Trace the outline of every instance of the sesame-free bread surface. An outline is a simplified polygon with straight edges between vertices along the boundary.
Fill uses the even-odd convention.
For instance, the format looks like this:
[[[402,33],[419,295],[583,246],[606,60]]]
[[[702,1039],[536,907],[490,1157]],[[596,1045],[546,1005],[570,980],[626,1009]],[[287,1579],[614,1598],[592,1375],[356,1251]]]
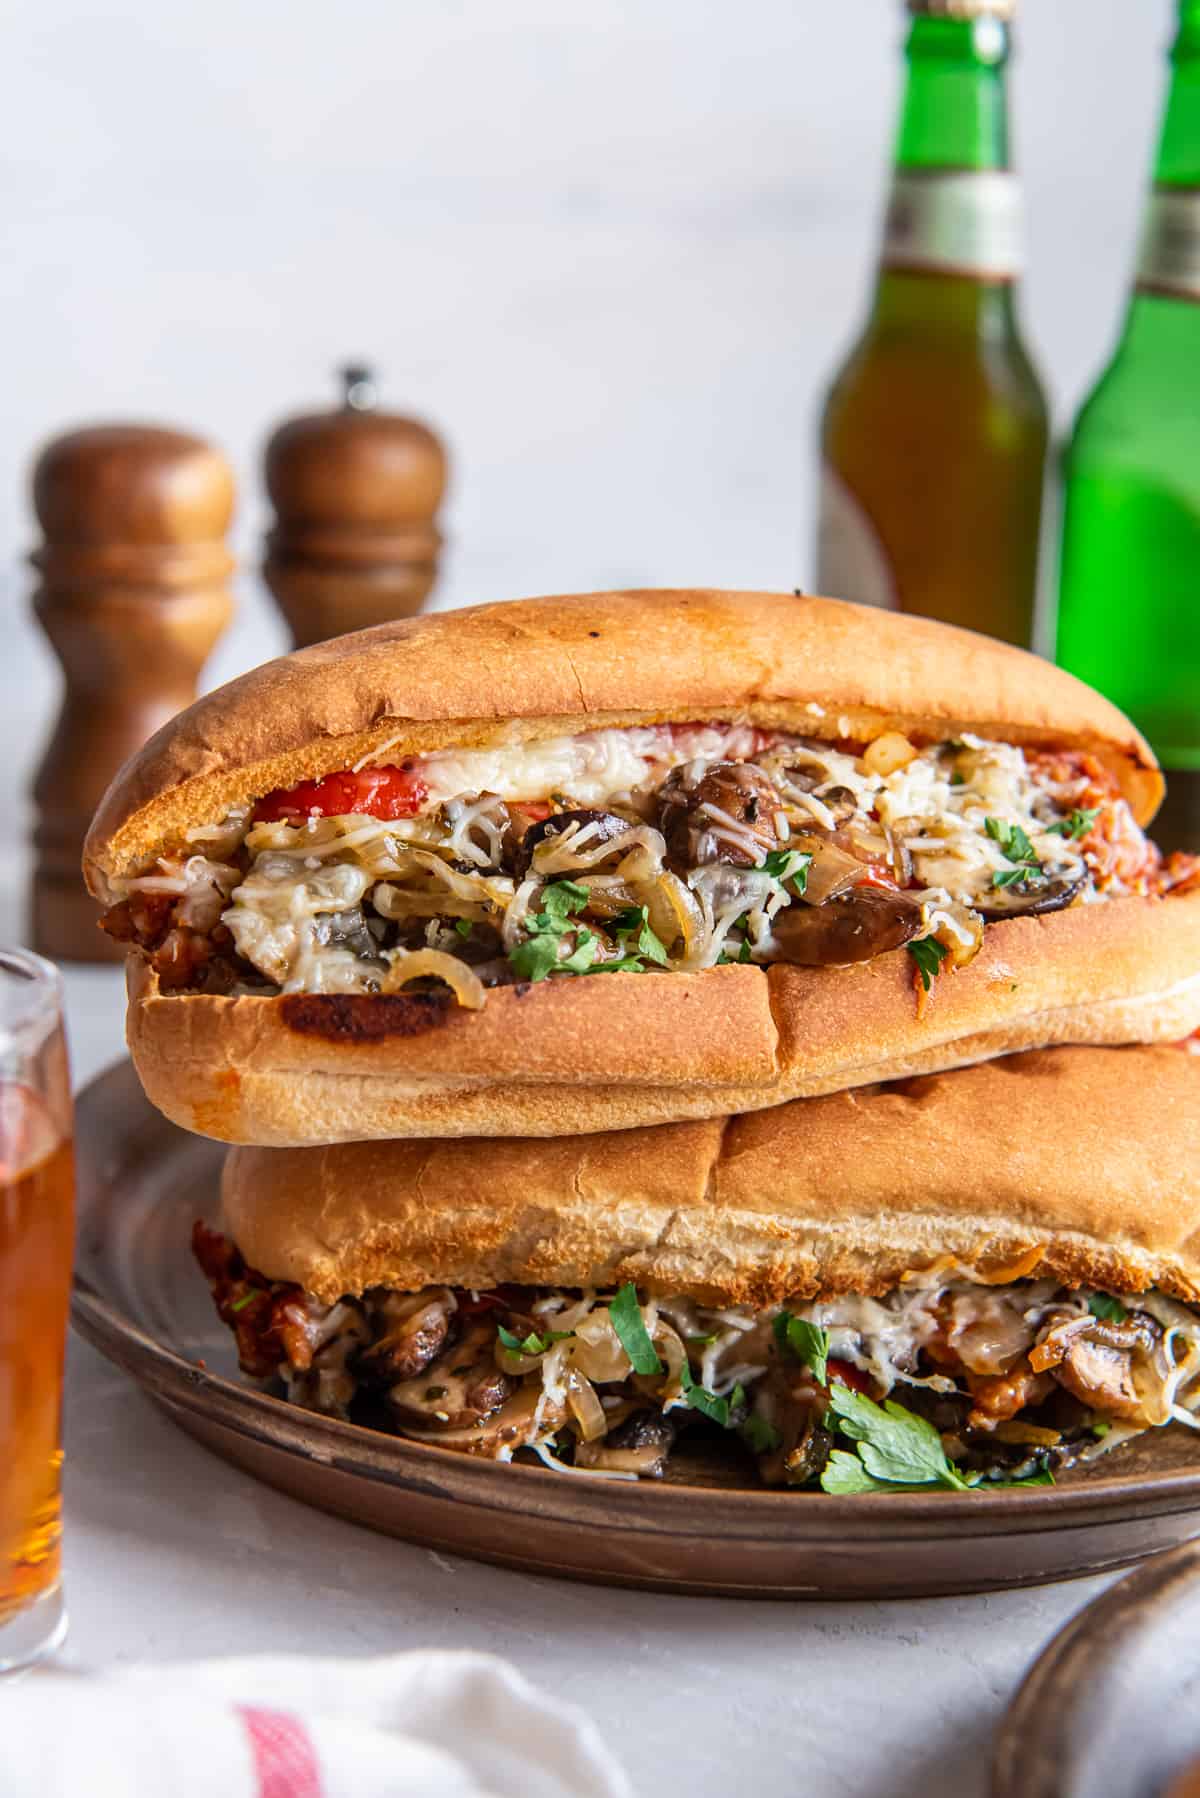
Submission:
[[[793,1103],[751,1115],[560,1139],[371,1142],[289,1150],[240,1148],[227,1157],[223,1188],[224,1223],[251,1265],[270,1278],[296,1282],[326,1302],[377,1284],[412,1290],[434,1282],[481,1290],[503,1282],[603,1289],[630,1280],[649,1294],[687,1294],[708,1303],[764,1305],[789,1297],[885,1292],[906,1276],[950,1259],[984,1280],[1048,1274],[1064,1282],[1135,1293],[1155,1285],[1183,1299],[1200,1299],[1200,1058],[1180,1048],[1039,1050],[951,1073]]]
[[[1150,748],[1124,716],[1091,689],[1039,657],[941,623],[820,598],[690,589],[675,591],[613,592],[502,603],[405,619],[308,648],[266,664],[202,698],[159,731],[117,776],[97,811],[85,845],[84,866],[90,889],[107,900],[111,881],[145,866],[185,831],[221,818],[230,806],[379,755],[391,762],[452,745],[478,747],[613,726],[737,718],[818,738],[867,741],[890,729],[929,743],[968,730],[1024,745],[1089,751],[1114,773],[1140,822],[1152,816],[1164,789]]]
[[[561,979],[491,991],[482,1012],[468,1012],[433,995],[240,997],[164,994],[141,958],[129,959],[128,1043],[147,1095],[167,1116],[188,1129],[229,1142],[286,1146],[399,1136],[570,1135],[778,1106],[789,1099],[949,1068],[1048,1044],[1118,1044],[1178,1041],[1200,1028],[1200,892],[1156,898],[1125,898],[989,925],[980,954],[965,969],[940,974],[920,1010],[911,959],[904,949],[849,968],[721,966],[695,974],[615,974],[603,980]]]

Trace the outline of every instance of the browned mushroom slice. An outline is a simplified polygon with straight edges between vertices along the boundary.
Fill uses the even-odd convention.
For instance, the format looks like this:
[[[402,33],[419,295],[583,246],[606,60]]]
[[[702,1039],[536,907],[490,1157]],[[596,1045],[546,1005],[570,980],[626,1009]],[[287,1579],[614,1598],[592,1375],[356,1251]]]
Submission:
[[[387,1291],[370,1302],[370,1318],[377,1337],[358,1359],[362,1379],[380,1383],[412,1380],[428,1367],[445,1343],[455,1302],[448,1288],[440,1287],[409,1294]]]
[[[751,763],[720,761],[704,765],[684,764],[670,771],[659,792],[659,827],[666,839],[668,860],[676,870],[683,871],[719,862],[741,867],[757,866],[780,842],[776,819],[782,815],[782,801],[777,788],[760,768]]]
[[[575,1450],[574,1465],[585,1469],[635,1473],[641,1477],[660,1478],[675,1440],[676,1430],[674,1422],[660,1412],[641,1410],[634,1413],[599,1441],[579,1443]]]
[[[1060,1327],[1033,1354],[1044,1361],[1049,1354],[1057,1358],[1050,1368],[1055,1378],[1079,1401],[1099,1413],[1127,1421],[1159,1421],[1147,1418],[1145,1396],[1138,1387],[1136,1357],[1153,1357],[1160,1347],[1162,1332],[1154,1319],[1138,1315],[1123,1323],[1084,1319],[1082,1328]]]
[[[529,1380],[488,1416],[471,1423],[430,1429],[404,1425],[405,1435],[447,1449],[488,1457],[506,1456],[530,1442],[534,1435],[540,1440],[561,1427],[566,1418],[566,1408],[561,1402],[549,1399],[541,1390],[540,1382]]]
[[[819,906],[795,904],[778,914],[772,926],[775,944],[770,960],[806,966],[833,966],[864,962],[904,945],[917,936],[923,925],[922,905],[902,892],[870,885],[862,885]]]
[[[515,1389],[516,1382],[496,1366],[494,1356],[496,1334],[494,1322],[484,1319],[467,1327],[462,1336],[415,1377],[392,1385],[386,1394],[388,1405],[402,1424],[448,1429],[475,1426],[498,1409]]]
[[[1087,869],[1077,873],[1050,878],[1036,878],[1027,885],[1019,882],[1005,888],[993,888],[974,901],[975,909],[989,922],[1019,916],[1028,916],[1054,912],[1068,907],[1086,886],[1089,878]]]
[[[629,820],[615,813],[598,809],[583,808],[560,812],[530,825],[514,848],[512,869],[519,880],[530,872],[534,852],[540,844],[557,837],[579,838],[581,853],[587,852],[587,867],[594,868],[596,864],[592,857],[597,847],[627,834],[634,827]],[[566,851],[568,842],[561,845]]]

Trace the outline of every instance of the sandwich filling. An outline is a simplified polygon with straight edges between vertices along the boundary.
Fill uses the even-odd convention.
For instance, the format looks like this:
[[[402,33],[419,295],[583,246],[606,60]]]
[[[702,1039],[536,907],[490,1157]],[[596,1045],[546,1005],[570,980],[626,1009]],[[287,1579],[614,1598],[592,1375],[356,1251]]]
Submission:
[[[907,946],[923,992],[942,965],[962,966],[979,951],[988,922],[1131,894],[1158,894],[1200,882],[1197,858],[1163,857],[1139,828],[1111,775],[1087,754],[1038,752],[971,735],[921,748],[894,731],[868,744],[812,740],[731,722],[619,728],[480,750],[445,750],[392,765],[361,765],[266,797],[193,832],[153,865],[117,883],[104,928],[147,954],[165,991],[381,994],[419,983],[477,1010],[493,986],[613,972],[695,971],[727,962],[845,965]]]
[[[986,1285],[954,1267],[915,1275],[879,1298],[856,1295],[791,1301],[757,1310],[640,1293],[631,1284],[607,1293],[506,1286],[489,1291],[373,1289],[326,1306],[293,1284],[271,1281],[247,1266],[233,1242],[197,1222],[192,1243],[222,1320],[235,1332],[241,1369],[261,1382],[281,1382],[291,1401],[331,1417],[363,1421],[436,1446],[506,1461],[525,1450],[555,1469],[622,1478],[661,1477],[680,1430],[716,1431],[755,1461],[764,1483],[840,1494],[1050,1480],[1056,1470],[1093,1457],[1147,1429],[1175,1422],[1200,1428],[1200,1312],[1158,1291],[1124,1296],[1032,1278]]]

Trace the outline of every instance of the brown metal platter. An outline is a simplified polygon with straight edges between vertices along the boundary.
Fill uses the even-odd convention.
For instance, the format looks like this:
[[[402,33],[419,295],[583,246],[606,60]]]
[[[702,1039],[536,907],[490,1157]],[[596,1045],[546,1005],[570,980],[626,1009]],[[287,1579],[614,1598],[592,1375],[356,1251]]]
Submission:
[[[1165,1798],[1172,1782],[1200,1764],[1200,1542],[1192,1542],[1151,1561],[1092,1601],[1055,1636],[1026,1676],[1003,1721],[997,1737],[992,1770],[991,1798],[1138,1798]]]
[[[127,1062],[93,1080],[78,1100],[80,1233],[74,1323],[83,1336],[142,1385],[182,1427],[225,1459],[304,1502],[406,1540],[532,1572],[684,1593],[780,1598],[918,1596],[988,1590],[1094,1573],[1167,1548],[1200,1532],[1200,1441],[1182,1429],[1152,1433],[1083,1474],[1065,1476],[1056,1487],[986,1494],[840,1498],[764,1490],[737,1456],[703,1443],[676,1457],[666,1481],[635,1485],[475,1459],[307,1413],[240,1380],[227,1334],[217,1321],[187,1247],[192,1220],[215,1217],[221,1146],[182,1132],[149,1107]]]

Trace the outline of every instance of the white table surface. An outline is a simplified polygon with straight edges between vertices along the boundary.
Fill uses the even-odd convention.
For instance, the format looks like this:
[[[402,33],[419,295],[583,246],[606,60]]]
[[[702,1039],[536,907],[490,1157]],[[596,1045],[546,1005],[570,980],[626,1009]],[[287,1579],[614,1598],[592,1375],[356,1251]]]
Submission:
[[[805,1791],[812,1798],[970,1798],[985,1791],[990,1736],[1025,1667],[1057,1628],[1107,1581],[1098,1579],[987,1597],[906,1602],[797,1604],[669,1597],[580,1586],[501,1571],[418,1549],[309,1510],[220,1461],[173,1426],[118,1372],[81,1341],[72,1341],[68,1385],[65,1575],[72,1627],[65,1659],[82,1666],[259,1651],[385,1652],[421,1645],[486,1649],[507,1655],[530,1677],[590,1710],[627,1766],[637,1790],[723,1795],[750,1778],[777,1794]],[[72,1055],[79,1084],[121,1053],[121,976],[107,970],[73,970],[66,973]]]

